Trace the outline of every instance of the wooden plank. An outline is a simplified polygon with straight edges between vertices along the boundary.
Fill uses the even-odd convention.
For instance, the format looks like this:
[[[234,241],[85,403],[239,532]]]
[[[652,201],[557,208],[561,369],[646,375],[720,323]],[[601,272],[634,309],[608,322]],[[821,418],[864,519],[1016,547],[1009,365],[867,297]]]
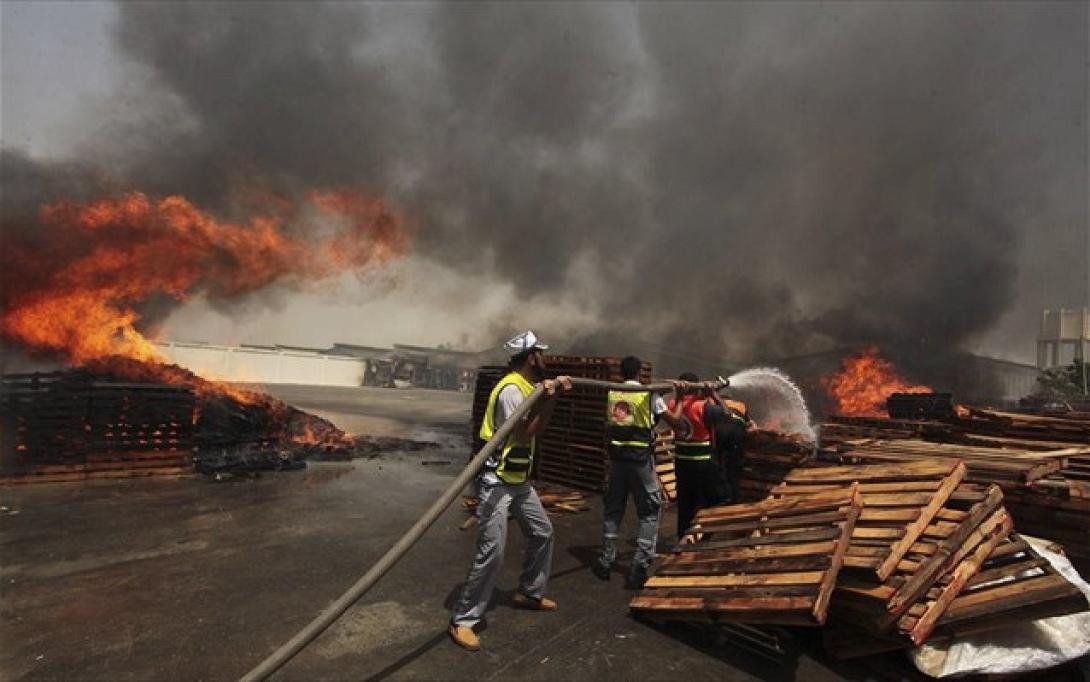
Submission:
[[[735,548],[700,550],[696,549],[699,545],[694,545],[685,550],[684,554],[678,554],[679,558],[683,556],[697,556],[706,561],[730,559],[754,559],[768,557],[818,555],[835,551],[837,544],[833,541],[800,544],[796,545],[771,545],[755,548]]]
[[[695,545],[681,543],[675,546],[673,552],[685,552],[689,551],[702,552],[711,551],[731,547],[758,546],[777,544],[798,544],[839,538],[843,532],[839,527],[827,527],[812,530],[790,531],[781,533],[749,536],[730,540],[722,540],[710,539]]]
[[[908,524],[905,529],[905,535],[890,546],[890,553],[879,565],[876,570],[877,577],[881,580],[885,580],[893,571],[900,560],[927,526],[965,476],[966,470],[964,463],[958,462],[952,471],[947,475],[942,484],[935,492],[930,501],[921,509],[919,517]],[[869,497],[864,496],[864,503],[870,505]]]
[[[685,576],[654,576],[648,579],[645,585],[648,589],[659,587],[666,588],[691,587],[696,588],[742,586],[784,585],[817,585],[823,578],[825,572],[819,571],[781,573],[750,575]]]

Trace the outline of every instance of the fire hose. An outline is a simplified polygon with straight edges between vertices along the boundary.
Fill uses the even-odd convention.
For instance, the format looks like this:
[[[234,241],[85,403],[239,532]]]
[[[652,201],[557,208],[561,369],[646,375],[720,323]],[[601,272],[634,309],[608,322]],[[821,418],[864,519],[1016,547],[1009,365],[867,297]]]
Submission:
[[[544,385],[538,384],[479,451],[439,497],[403,536],[362,576],[346,591],[289,640],[240,679],[247,682],[266,679],[298,653],[333,623],[392,568],[425,533],[477,474],[485,462],[529,413],[545,393]],[[646,391],[665,392],[675,389],[674,383],[656,383],[643,385],[616,383],[599,380],[571,377],[572,386],[630,392]],[[683,389],[696,388],[717,390],[727,385],[727,380],[694,383],[678,382]]]

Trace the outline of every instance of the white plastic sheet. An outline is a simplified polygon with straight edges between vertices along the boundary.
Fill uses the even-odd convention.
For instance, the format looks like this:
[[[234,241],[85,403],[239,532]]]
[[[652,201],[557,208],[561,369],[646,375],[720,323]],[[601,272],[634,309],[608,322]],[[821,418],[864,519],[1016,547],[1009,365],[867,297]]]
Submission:
[[[955,639],[939,644],[926,644],[910,652],[913,662],[920,671],[933,677],[953,677],[971,674],[993,674],[1016,673],[1047,669],[1090,653],[1090,611],[1075,614],[1014,624],[1010,627],[978,635]],[[1048,541],[1021,535],[1044,558],[1059,572],[1090,598],[1090,585],[1081,578],[1066,557],[1049,549]]]

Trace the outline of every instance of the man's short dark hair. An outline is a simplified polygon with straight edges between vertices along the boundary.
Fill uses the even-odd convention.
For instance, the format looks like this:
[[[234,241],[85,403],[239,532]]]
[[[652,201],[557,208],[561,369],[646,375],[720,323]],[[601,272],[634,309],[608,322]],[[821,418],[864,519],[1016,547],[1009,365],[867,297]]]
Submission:
[[[540,352],[540,349],[534,348],[526,349],[510,357],[508,364],[508,368],[511,370],[518,370],[522,368],[533,353]]]
[[[621,373],[624,380],[633,380],[638,379],[642,364],[639,358],[630,354],[622,359],[620,365]]]
[[[679,380],[684,381],[691,382],[695,382],[699,381],[699,377],[695,373],[691,372],[684,372],[678,376]]]

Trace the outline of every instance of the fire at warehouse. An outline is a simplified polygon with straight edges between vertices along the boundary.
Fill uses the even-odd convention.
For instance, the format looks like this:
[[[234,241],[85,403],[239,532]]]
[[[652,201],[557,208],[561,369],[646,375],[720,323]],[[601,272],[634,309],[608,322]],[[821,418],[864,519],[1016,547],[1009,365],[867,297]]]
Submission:
[[[1087,76],[1090,17],[1086,3],[638,3],[51,2],[2,2],[0,228],[0,676],[4,679],[473,679],[493,677],[552,679],[1083,679],[1090,657],[1090,205]]]

